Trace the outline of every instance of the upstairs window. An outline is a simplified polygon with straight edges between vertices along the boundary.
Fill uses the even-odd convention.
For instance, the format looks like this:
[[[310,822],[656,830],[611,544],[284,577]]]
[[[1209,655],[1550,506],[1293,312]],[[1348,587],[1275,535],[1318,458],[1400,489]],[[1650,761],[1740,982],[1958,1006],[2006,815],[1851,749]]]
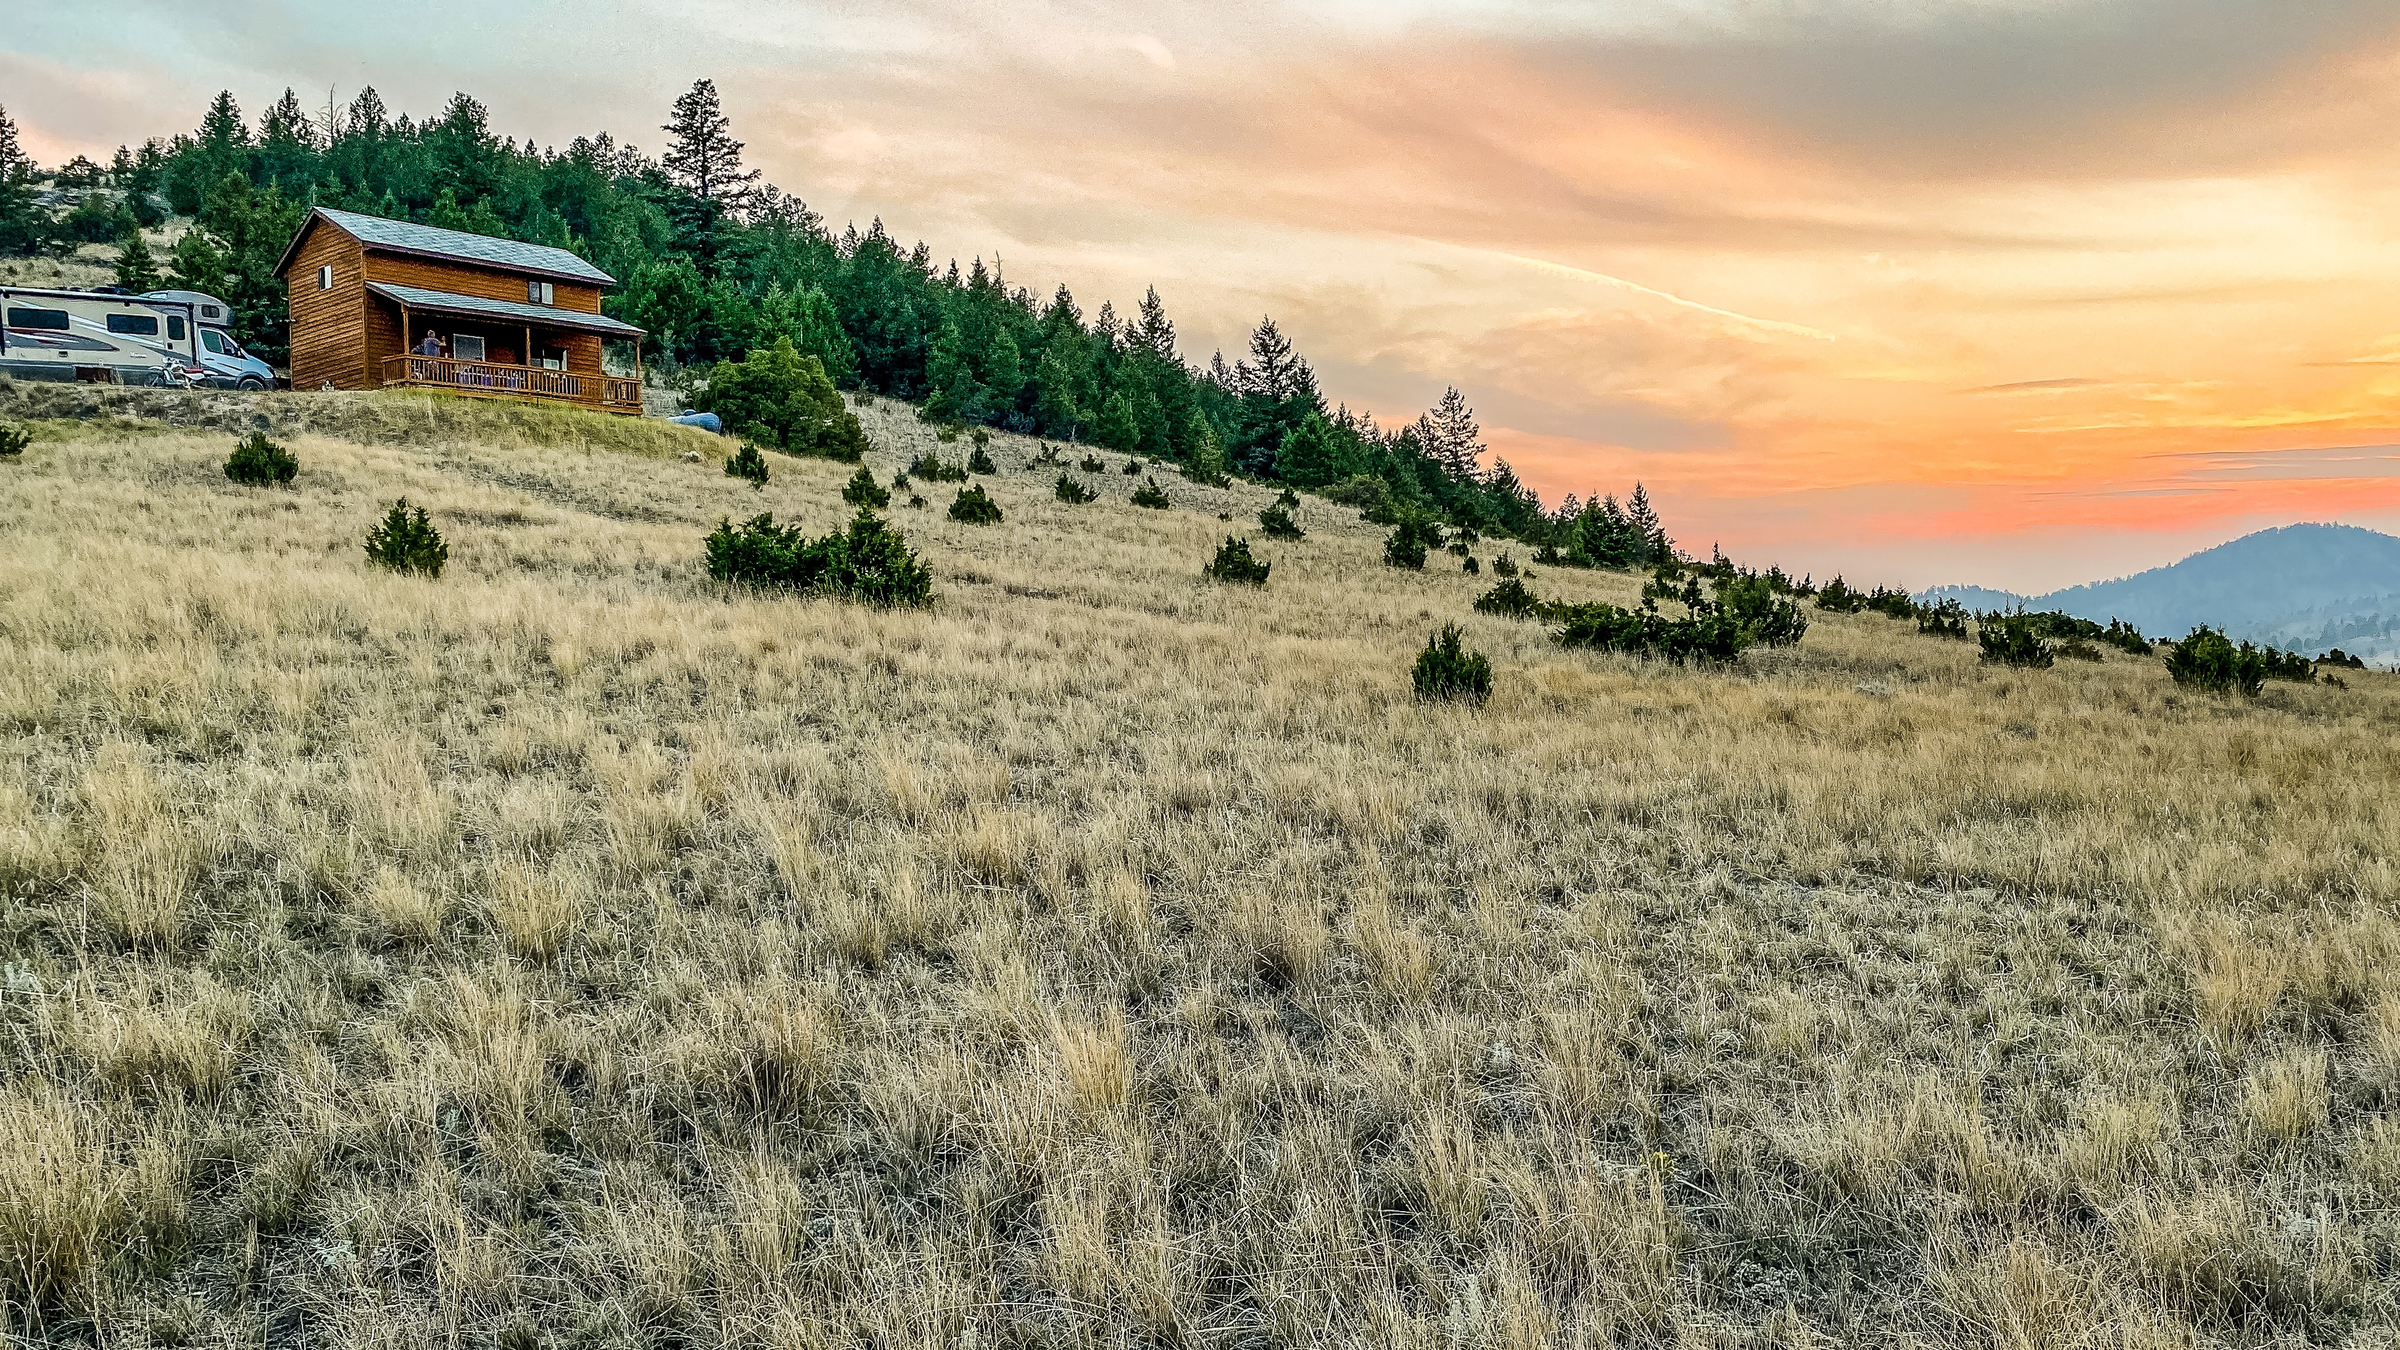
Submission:
[[[527,303],[549,306],[554,305],[554,284],[549,282],[528,280],[526,284],[527,290]]]
[[[333,287],[333,265],[321,265],[317,271],[317,290],[322,291],[330,291]]]

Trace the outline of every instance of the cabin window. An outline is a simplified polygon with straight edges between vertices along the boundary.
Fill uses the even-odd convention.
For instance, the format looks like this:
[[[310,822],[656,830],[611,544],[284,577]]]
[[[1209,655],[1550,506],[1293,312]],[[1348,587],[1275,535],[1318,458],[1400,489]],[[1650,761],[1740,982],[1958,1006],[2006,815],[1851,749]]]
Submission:
[[[556,371],[565,371],[567,355],[566,350],[554,348],[545,348],[540,351],[539,365],[544,368]]]
[[[554,304],[554,283],[529,280],[526,282],[528,303],[549,306]]]
[[[330,291],[333,287],[333,265],[321,265],[317,272],[317,287],[319,291]]]
[[[14,328],[59,331],[67,331],[71,325],[68,311],[55,309],[10,308],[6,310],[6,326]]]
[[[452,355],[455,359],[480,362],[486,359],[486,349],[485,340],[482,336],[463,334],[452,334]]]
[[[140,336],[156,337],[160,330],[160,319],[155,315],[124,313],[113,313],[106,316],[106,328],[110,333]]]
[[[168,336],[171,341],[182,342],[186,335],[186,322],[183,317],[170,315],[166,319]]]

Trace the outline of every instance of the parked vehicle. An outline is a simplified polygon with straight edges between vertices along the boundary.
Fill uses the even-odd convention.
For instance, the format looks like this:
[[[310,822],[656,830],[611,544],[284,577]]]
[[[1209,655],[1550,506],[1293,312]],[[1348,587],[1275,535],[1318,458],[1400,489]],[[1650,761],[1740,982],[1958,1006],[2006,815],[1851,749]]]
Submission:
[[[253,390],[276,388],[278,381],[272,366],[244,351],[230,331],[231,309],[223,301],[205,293],[186,290],[163,290],[146,293],[141,299],[147,303],[186,307],[197,327],[195,357],[205,373],[201,382],[213,387]]]
[[[186,385],[204,376],[202,333],[189,305],[90,291],[0,288],[0,370],[21,380],[139,385]]]

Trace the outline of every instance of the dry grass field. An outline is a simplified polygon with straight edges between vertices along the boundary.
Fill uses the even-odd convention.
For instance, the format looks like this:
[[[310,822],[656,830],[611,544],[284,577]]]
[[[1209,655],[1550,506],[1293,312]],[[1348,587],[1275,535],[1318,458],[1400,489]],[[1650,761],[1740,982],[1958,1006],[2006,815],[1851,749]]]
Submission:
[[[0,416],[57,414],[0,483],[0,1321],[28,1342],[227,1347],[1208,1346],[2391,1346],[2400,1240],[2400,687],[2378,675],[2231,703],[2176,690],[2153,659],[2007,673],[1877,616],[1818,616],[1803,645],[1704,671],[1557,650],[1537,626],[1473,615],[1477,578],[1380,567],[1379,531],[1312,499],[1303,543],[1261,542],[1251,517],[1271,494],[1167,484],[1175,510],[1134,510],[1115,456],[1092,506],[1058,504],[1028,442],[998,439],[1000,527],[950,523],[947,485],[888,513],[937,573],[934,608],[895,613],[725,591],[700,571],[701,534],[759,510],[834,529],[848,466],[777,459],[763,492],[678,455],[698,437],[401,397],[291,396],[235,406],[0,389]],[[438,582],[368,571],[358,541],[400,494],[430,507],[452,550]],[[1407,667],[1445,619],[1494,662],[1489,707],[1418,706]],[[236,488],[219,469],[250,408],[290,434],[304,468],[291,491]],[[1199,567],[1232,529],[1275,564],[1264,590],[1209,585]],[[884,477],[930,438],[887,404],[867,413]],[[1540,570],[1544,595],[1627,600],[1636,578]]]

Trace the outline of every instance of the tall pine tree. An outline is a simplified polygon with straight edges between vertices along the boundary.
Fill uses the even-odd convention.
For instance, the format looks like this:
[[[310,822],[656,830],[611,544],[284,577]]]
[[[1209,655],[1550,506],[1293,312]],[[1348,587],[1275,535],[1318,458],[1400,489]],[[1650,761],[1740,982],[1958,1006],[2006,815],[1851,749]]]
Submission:
[[[714,80],[700,79],[674,103],[670,121],[661,128],[669,133],[672,141],[660,164],[671,180],[698,199],[715,205],[722,213],[745,206],[755,193],[761,171],[742,169],[741,155],[745,144],[730,136],[731,121],[723,112]]]

